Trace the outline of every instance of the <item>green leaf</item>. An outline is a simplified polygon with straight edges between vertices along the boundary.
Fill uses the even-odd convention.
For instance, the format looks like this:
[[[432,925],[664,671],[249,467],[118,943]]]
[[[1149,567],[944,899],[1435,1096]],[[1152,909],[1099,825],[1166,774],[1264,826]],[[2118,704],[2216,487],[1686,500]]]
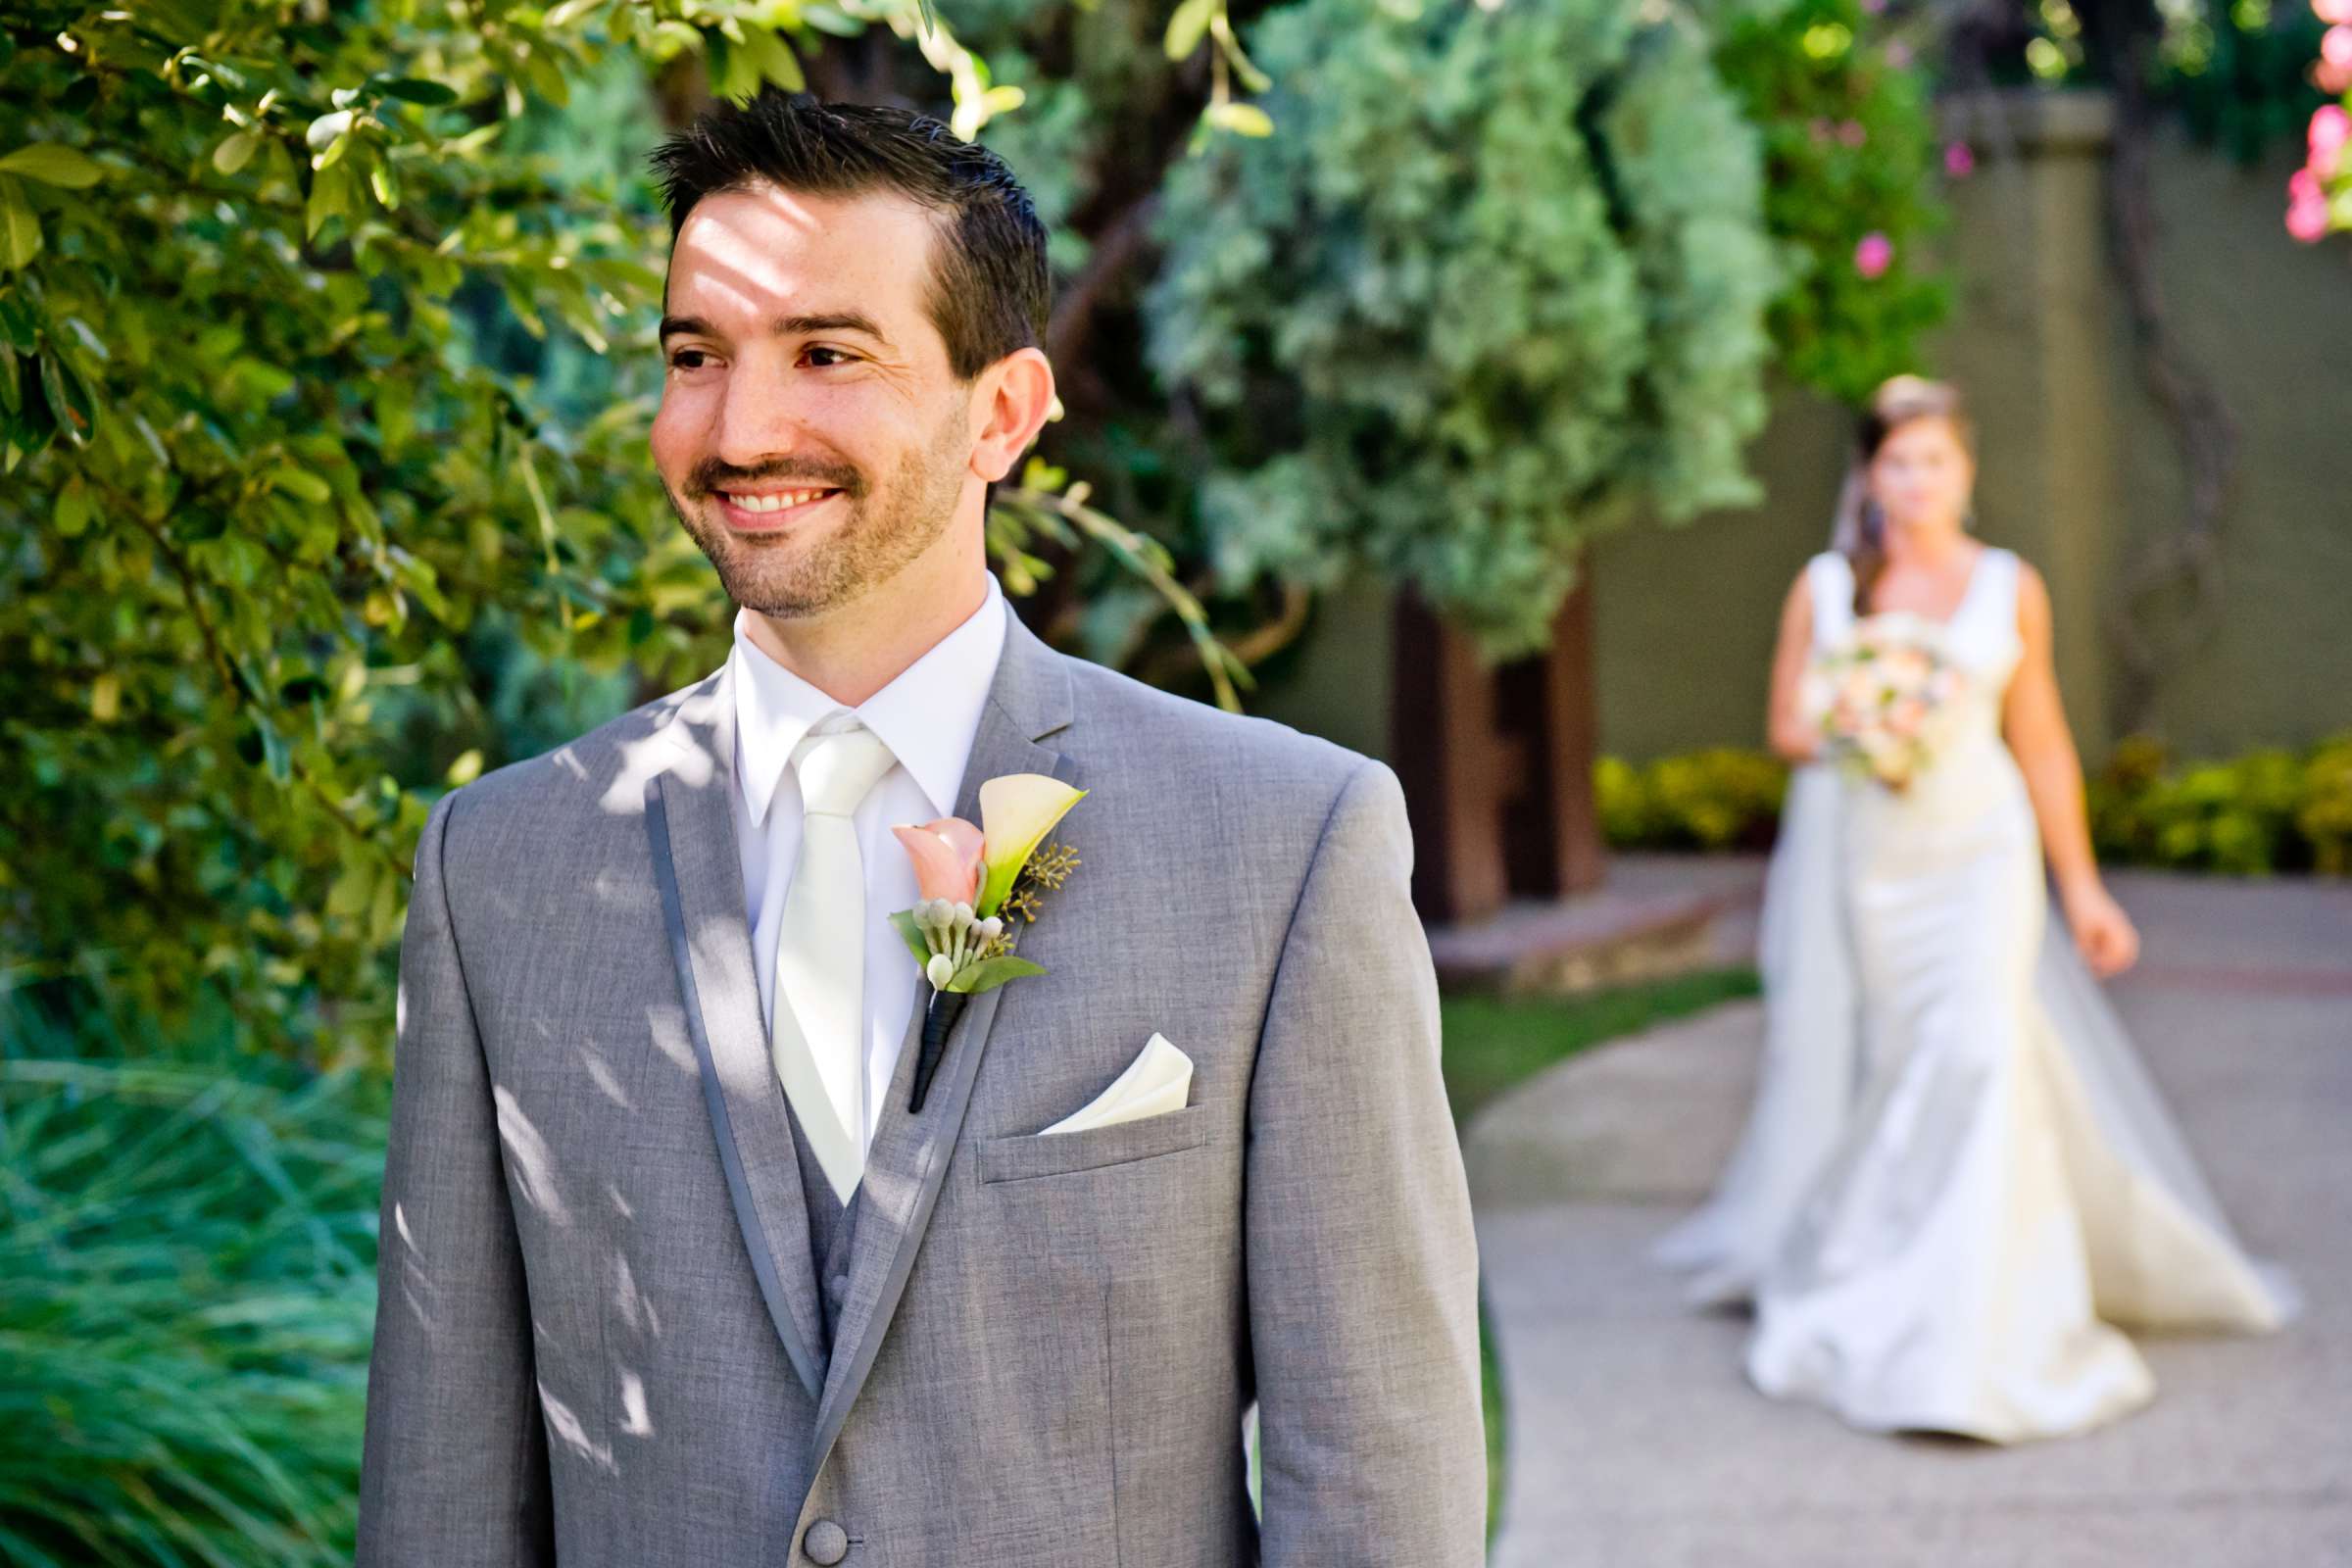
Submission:
[[[332,499],[332,491],[326,481],[314,472],[289,466],[282,466],[271,470],[268,476],[269,482],[278,489],[305,501],[323,505]]]
[[[754,26],[740,47],[743,56],[754,64],[761,78],[792,92],[805,91],[807,85],[800,62],[779,33],[766,27]]]
[[[89,390],[54,351],[44,346],[38,356],[42,388],[60,427],[75,447],[85,446],[95,426],[95,406]]]
[[[38,340],[34,318],[28,304],[20,298],[0,295],[0,331],[5,333],[8,344],[20,354],[29,356],[35,351]]]
[[[23,175],[59,188],[83,189],[97,183],[105,174],[103,168],[76,149],[59,143],[34,143],[0,157],[0,172]]]
[[[1190,56],[1205,36],[1218,0],[1183,0],[1169,20],[1164,38],[1165,55],[1172,61],[1182,61]]]
[[[53,518],[58,533],[64,537],[74,537],[86,530],[92,511],[88,490],[78,477],[68,481],[59,493]]]
[[[261,745],[264,762],[270,777],[275,782],[282,785],[290,781],[292,774],[290,752],[284,737],[268,717],[257,715],[254,720]]]
[[[1047,973],[1046,968],[1032,961],[1011,955],[984,960],[967,966],[951,984],[949,989],[958,993],[975,994],[993,989],[1013,979]]]
[[[260,133],[248,130],[235,132],[223,139],[214,150],[212,161],[217,171],[224,175],[234,175],[247,164],[262,145],[263,139]]]
[[[911,911],[902,910],[889,915],[889,921],[905,942],[919,966],[926,964],[931,955],[927,941],[914,921]]]
[[[1211,106],[1206,112],[1206,120],[1218,127],[1241,135],[1257,138],[1271,137],[1275,130],[1274,122],[1265,111],[1252,104],[1228,102]]]
[[[803,7],[800,20],[808,26],[834,36],[851,37],[860,36],[866,28],[864,23],[848,15],[832,5],[819,3]]]
[[[326,910],[332,916],[347,918],[358,914],[367,908],[373,896],[376,874],[373,861],[364,858],[356,858],[347,862],[329,886],[324,903]]]
[[[315,173],[306,206],[306,239],[315,239],[328,219],[348,215],[351,191],[348,173],[339,168],[329,167]]]
[[[403,77],[380,82],[381,91],[386,95],[410,103],[427,107],[441,107],[457,102],[460,95],[446,84],[426,79]],[[558,25],[552,13],[547,24]],[[587,4],[601,3],[601,0],[586,0]]]
[[[0,266],[10,270],[21,270],[28,265],[41,248],[42,234],[38,219],[18,181],[12,178],[0,178]]]
[[[342,110],[319,117],[313,121],[306,133],[306,144],[315,153],[324,150],[348,131],[355,118],[355,113],[350,110]]]

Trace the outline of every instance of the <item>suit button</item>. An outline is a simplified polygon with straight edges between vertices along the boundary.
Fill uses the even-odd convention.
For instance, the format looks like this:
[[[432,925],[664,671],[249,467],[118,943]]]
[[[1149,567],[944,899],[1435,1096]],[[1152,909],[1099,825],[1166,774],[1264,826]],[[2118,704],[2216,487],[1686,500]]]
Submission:
[[[850,1283],[848,1274],[837,1274],[828,1279],[828,1291],[832,1300],[837,1305],[845,1301]]]
[[[830,1520],[820,1520],[810,1525],[804,1535],[803,1549],[808,1557],[822,1568],[832,1568],[847,1556],[849,1540],[842,1527]]]

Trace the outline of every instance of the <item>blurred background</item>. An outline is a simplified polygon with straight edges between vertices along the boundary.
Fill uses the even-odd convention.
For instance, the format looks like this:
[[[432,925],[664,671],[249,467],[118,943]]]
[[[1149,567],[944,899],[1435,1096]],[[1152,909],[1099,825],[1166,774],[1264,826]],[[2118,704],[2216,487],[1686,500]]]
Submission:
[[[715,577],[670,518],[643,444],[661,375],[652,336],[667,241],[643,158],[705,103],[770,85],[924,108],[1004,154],[1053,227],[1061,415],[990,520],[994,564],[1024,618],[1062,647],[1179,691],[1318,731],[1395,764],[1416,815],[1416,895],[1449,985],[1447,1066],[1460,1117],[1583,1046],[1752,991],[1742,921],[1784,781],[1760,747],[1766,661],[1782,592],[1827,536],[1857,406],[1886,375],[1918,370],[1961,383],[1982,434],[1978,529],[2039,564],[2055,597],[2060,669],[2110,862],[2316,887],[2352,869],[2352,0],[948,0],[943,4],[585,0],[539,4],[143,2],[0,8],[0,1563],[293,1563],[350,1556],[398,943],[415,837],[433,798],[715,668],[729,634]],[[2340,906],[2285,917],[2302,941]]]

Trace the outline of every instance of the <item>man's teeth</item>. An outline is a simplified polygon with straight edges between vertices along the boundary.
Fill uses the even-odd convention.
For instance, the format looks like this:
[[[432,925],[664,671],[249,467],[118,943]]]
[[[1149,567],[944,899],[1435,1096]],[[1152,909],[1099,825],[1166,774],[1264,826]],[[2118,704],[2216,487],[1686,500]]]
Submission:
[[[727,500],[742,511],[756,514],[773,513],[820,499],[832,493],[826,489],[755,495],[727,493]]]

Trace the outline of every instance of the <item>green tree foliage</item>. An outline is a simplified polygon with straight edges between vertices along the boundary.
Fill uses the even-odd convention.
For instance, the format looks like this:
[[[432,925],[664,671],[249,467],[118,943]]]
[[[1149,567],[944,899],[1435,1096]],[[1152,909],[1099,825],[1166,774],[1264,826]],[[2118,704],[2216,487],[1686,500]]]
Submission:
[[[1796,0],[1782,10],[1742,14],[1727,25],[1715,62],[1762,138],[1765,162],[1765,220],[1790,269],[1788,281],[1771,306],[1768,319],[1780,368],[1791,379],[1857,406],[1887,376],[1919,369],[1919,339],[1944,318],[1950,294],[1925,249],[1948,219],[1935,177],[1939,157],[1924,74],[1907,62],[1901,42],[1876,37],[1858,0]],[[1967,168],[1974,154],[1960,147],[1951,154]]]
[[[390,995],[382,957],[402,916],[408,851],[431,791],[503,758],[482,638],[516,640],[588,675],[629,666],[653,682],[681,679],[708,660],[711,579],[662,511],[641,445],[651,381],[624,374],[596,418],[558,424],[539,412],[531,383],[476,353],[496,323],[568,334],[594,353],[638,327],[656,293],[661,230],[614,189],[564,185],[500,144],[534,106],[561,102],[592,47],[532,8],[491,5],[468,26],[418,5],[249,4],[16,11],[0,83],[0,155],[34,235],[13,240],[0,296],[0,396],[5,396],[0,711],[18,784],[0,804],[0,870],[18,983],[75,972],[141,1011],[173,1018],[208,988],[235,999],[258,1040],[380,1039]]]
[[[1764,419],[1765,311],[1782,273],[1763,222],[1757,139],[1710,65],[1706,35],[1689,15],[1649,24],[1616,0],[1530,0],[1492,12],[1464,6],[1385,7],[1354,0],[1304,0],[1263,20],[1250,42],[1276,86],[1263,100],[1277,134],[1228,142],[1171,177],[1162,226],[1169,257],[1150,299],[1152,359],[1168,382],[1203,409],[1214,458],[1200,500],[1221,573],[1321,577],[1355,560],[1408,582],[1500,654],[1539,647],[1585,541],[1646,507],[1671,519],[1756,497],[1740,450]]]

